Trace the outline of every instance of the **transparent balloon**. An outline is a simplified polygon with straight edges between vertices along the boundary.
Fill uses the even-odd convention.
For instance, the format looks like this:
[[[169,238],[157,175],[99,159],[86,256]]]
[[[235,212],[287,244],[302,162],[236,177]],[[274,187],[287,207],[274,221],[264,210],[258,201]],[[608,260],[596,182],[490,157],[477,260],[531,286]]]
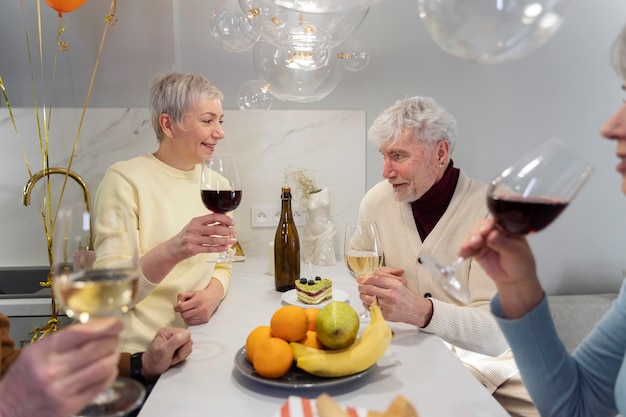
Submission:
[[[210,34],[219,45],[226,50],[234,52],[240,52],[248,50],[256,43],[260,36],[258,32],[244,14],[241,9],[237,0],[224,0],[218,4],[212,12],[209,21]]]
[[[329,54],[329,58],[327,63],[314,69],[304,69],[299,65],[294,65],[292,50],[284,48],[279,48],[267,42],[258,42],[254,47],[254,61],[259,78],[265,80],[270,84],[269,93],[282,101],[305,102],[312,102],[321,100],[333,91],[341,80],[342,72],[342,66],[338,64],[338,60],[334,54]]]
[[[274,4],[286,8],[304,12],[317,13],[332,13],[357,9],[368,8],[380,0],[272,0]]]
[[[306,13],[277,6],[270,0],[238,0],[241,8],[251,23],[257,30],[264,40],[282,48],[297,48],[303,51],[330,49],[337,46],[353,33],[361,25],[368,13],[369,8],[332,13]]]
[[[575,0],[418,0],[419,15],[433,39],[444,51],[458,58],[483,64],[494,64],[517,59],[540,47],[559,29],[570,6]]]
[[[269,93],[270,84],[261,80],[250,80],[243,84],[239,91],[239,95],[236,101],[238,106],[242,110],[269,110],[272,105],[272,97]]]
[[[338,58],[342,60],[345,68],[354,72],[360,71],[368,65],[370,60],[370,53],[366,46],[362,41],[355,39],[347,39],[339,48],[340,52],[337,54]]]

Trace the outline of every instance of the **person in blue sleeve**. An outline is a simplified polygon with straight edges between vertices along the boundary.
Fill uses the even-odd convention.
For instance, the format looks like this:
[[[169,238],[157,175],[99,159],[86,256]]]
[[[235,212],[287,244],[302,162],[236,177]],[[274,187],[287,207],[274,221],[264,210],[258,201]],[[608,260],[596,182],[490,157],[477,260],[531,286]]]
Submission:
[[[545,293],[538,279],[534,256],[524,236],[508,236],[493,227],[493,218],[477,222],[458,253],[462,256],[473,256],[487,272],[497,286],[497,295],[491,300],[491,310],[511,347],[523,379],[529,392],[542,416],[587,417],[626,415],[626,278],[623,283],[617,298],[609,310],[575,351],[570,355],[557,335],[550,313]],[[626,101],[604,124],[599,130],[604,138],[615,141],[618,163],[616,170],[622,177],[621,191],[626,195]],[[626,85],[626,26],[612,46],[612,66]]]

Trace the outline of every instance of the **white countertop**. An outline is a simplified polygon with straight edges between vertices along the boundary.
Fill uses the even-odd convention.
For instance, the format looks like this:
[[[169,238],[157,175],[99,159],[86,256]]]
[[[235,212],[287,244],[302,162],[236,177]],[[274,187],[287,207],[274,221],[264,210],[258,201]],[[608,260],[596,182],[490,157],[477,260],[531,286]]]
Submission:
[[[209,323],[192,327],[193,351],[187,361],[165,373],[157,383],[138,417],[175,416],[272,417],[290,394],[314,398],[322,392],[318,389],[305,389],[279,388],[258,383],[242,377],[234,366],[235,355],[244,344],[248,333],[258,325],[269,324],[271,315],[281,304],[281,293],[274,291],[273,277],[267,274],[268,262],[264,257],[234,264],[232,284],[229,294]],[[387,352],[372,372],[360,379],[344,385],[329,387],[327,391],[341,404],[383,411],[397,395],[402,394],[416,407],[420,417],[473,416],[509,416],[505,411],[436,336],[420,332],[415,327],[391,322],[394,338]],[[354,281],[343,264],[325,267],[313,266],[313,274],[333,279],[334,287],[348,292],[351,304],[358,312],[362,309]],[[308,266],[302,265],[301,276],[310,276]]]

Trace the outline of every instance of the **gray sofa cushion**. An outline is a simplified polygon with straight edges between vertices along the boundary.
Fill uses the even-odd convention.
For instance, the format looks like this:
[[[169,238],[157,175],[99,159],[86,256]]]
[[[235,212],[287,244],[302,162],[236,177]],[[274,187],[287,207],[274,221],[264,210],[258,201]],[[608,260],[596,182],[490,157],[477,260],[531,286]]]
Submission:
[[[572,352],[575,348],[591,330],[595,324],[604,314],[609,308],[617,296],[616,292],[605,294],[563,295],[556,295],[548,296],[548,302],[557,331],[564,343],[568,351]]]

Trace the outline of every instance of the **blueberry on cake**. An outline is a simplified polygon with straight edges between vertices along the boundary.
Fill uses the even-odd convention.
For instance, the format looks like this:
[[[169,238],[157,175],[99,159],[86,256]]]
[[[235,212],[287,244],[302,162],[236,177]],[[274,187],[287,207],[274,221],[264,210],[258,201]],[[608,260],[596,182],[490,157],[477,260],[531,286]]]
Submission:
[[[297,298],[301,303],[311,305],[317,305],[332,298],[332,281],[329,279],[317,276],[313,279],[301,278],[295,282]]]

